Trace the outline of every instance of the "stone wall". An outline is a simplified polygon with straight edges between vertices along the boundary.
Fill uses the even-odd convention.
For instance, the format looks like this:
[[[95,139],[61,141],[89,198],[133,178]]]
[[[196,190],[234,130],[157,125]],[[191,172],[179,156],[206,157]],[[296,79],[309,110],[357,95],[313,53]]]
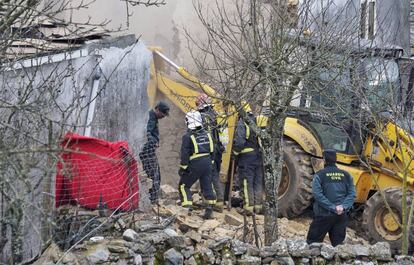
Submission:
[[[335,248],[325,243],[315,243],[308,245],[304,239],[279,239],[270,246],[259,248],[253,245],[227,237],[222,237],[206,240],[204,245],[197,244],[197,238],[179,234],[172,228],[162,228],[162,221],[157,229],[153,229],[149,232],[143,227],[136,231],[131,229],[125,229],[121,237],[93,237],[78,246],[73,250],[64,254],[56,247],[52,246],[35,264],[66,264],[70,265],[81,264],[106,264],[110,265],[133,264],[137,265],[146,264],[190,265],[205,264],[225,264],[258,265],[262,264],[281,265],[293,265],[298,264],[302,265],[349,264],[371,265],[382,264],[394,265],[401,264],[414,264],[414,258],[410,256],[398,256],[392,257],[389,243],[378,243],[370,246],[360,245],[340,245]],[[147,228],[155,228],[156,224],[151,226],[147,224]]]

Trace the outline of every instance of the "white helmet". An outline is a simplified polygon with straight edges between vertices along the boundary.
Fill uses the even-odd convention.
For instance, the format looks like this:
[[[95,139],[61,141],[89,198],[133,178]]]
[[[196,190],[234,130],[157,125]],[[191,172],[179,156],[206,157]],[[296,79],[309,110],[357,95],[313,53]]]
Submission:
[[[188,129],[193,130],[197,128],[198,127],[202,127],[202,120],[201,113],[198,111],[192,110],[186,114],[186,122]]]

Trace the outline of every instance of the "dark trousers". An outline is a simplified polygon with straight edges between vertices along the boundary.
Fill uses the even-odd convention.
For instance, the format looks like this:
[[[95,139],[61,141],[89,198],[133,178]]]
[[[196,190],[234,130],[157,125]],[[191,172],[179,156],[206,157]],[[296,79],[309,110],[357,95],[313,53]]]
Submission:
[[[190,161],[188,171],[187,169],[186,174],[180,175],[179,188],[179,192],[181,201],[183,206],[192,205],[192,194],[190,190],[193,184],[198,180],[200,181],[200,185],[203,196],[209,205],[214,205],[216,201],[216,196],[213,188],[211,172],[212,172],[212,165],[210,156],[206,156],[204,157],[197,158]]]
[[[239,156],[238,163],[238,173],[240,184],[239,184],[243,194],[244,202],[244,208],[250,210],[255,206],[260,208],[262,204],[263,182],[263,174],[262,161],[258,155],[252,154],[244,154]]]
[[[344,241],[346,234],[346,229],[348,222],[348,217],[346,213],[341,215],[321,216],[314,216],[313,220],[309,228],[307,239],[308,244],[315,242],[323,242],[324,239],[327,233],[329,233],[329,237],[332,245],[334,247],[340,244]]]
[[[212,168],[212,178],[215,194],[216,192],[217,201],[224,201],[224,188],[222,183],[220,180],[220,173],[222,158],[222,151],[217,148],[216,149],[214,155],[214,164]]]
[[[139,154],[140,159],[143,165],[143,168],[148,177],[152,179],[152,186],[150,190],[149,189],[151,203],[154,203],[158,201],[160,190],[161,177],[160,173],[160,169],[158,161],[156,154],[156,150],[157,144],[152,142],[148,141],[144,146],[142,150]]]

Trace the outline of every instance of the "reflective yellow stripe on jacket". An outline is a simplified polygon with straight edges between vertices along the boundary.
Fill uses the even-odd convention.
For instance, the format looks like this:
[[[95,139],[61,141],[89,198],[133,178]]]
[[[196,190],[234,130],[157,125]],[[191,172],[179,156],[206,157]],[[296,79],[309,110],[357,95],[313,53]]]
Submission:
[[[243,123],[245,124],[246,132],[246,139],[247,141],[250,137],[250,128],[247,123]],[[249,147],[247,148],[242,149],[240,153],[243,153],[241,154],[246,153],[253,152],[254,150],[255,149]]]
[[[189,159],[192,160],[196,158],[211,155],[209,154],[214,152],[214,146],[212,138],[210,133],[207,133],[209,140],[210,153],[198,153],[199,151],[198,147],[197,142],[194,135],[191,135],[190,137],[192,141],[194,147],[194,151],[193,155],[191,155]]]

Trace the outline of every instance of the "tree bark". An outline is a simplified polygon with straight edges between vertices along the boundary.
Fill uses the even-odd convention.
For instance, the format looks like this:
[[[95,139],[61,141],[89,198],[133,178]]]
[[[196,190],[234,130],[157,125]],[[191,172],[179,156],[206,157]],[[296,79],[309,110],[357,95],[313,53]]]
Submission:
[[[265,226],[264,230],[265,234],[265,245],[268,246],[278,239],[278,226],[277,222],[278,212],[278,188],[281,180],[283,159],[282,144],[283,131],[285,116],[281,113],[277,113],[277,115],[271,115],[269,118],[269,125],[268,130],[262,139],[263,151],[264,178],[265,192],[266,199],[264,203],[265,219]]]

